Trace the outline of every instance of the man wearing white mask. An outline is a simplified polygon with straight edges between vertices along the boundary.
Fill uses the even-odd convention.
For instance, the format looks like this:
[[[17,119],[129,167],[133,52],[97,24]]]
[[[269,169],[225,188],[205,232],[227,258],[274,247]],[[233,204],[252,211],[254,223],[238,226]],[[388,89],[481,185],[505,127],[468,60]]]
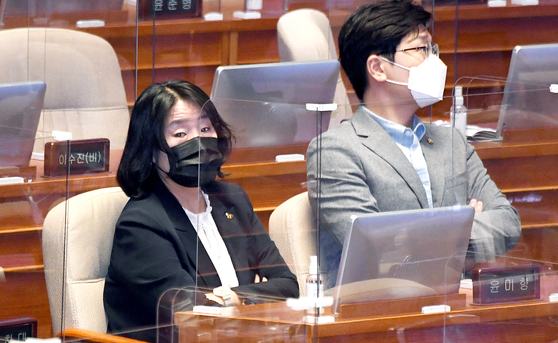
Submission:
[[[515,246],[521,233],[519,215],[490,178],[474,149],[457,130],[423,123],[414,113],[420,107],[426,107],[442,99],[445,83],[447,67],[438,57],[438,48],[427,29],[431,21],[431,14],[408,0],[392,0],[360,6],[344,24],[339,35],[339,49],[340,61],[361,103],[352,118],[338,127],[324,133],[310,143],[307,155],[308,184],[309,196],[314,212],[320,214],[320,268],[326,275],[326,287],[334,286],[343,244],[353,216],[358,216],[378,212],[450,206],[458,204],[474,206],[476,212],[470,243],[470,262],[479,262],[495,258]]]

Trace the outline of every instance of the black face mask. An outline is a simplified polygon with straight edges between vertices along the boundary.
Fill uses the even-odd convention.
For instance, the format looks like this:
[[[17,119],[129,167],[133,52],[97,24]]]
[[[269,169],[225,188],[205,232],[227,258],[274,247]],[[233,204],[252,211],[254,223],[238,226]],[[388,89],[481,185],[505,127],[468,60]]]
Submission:
[[[173,181],[180,185],[187,187],[193,187],[204,186],[213,181],[214,181],[224,161],[221,153],[218,148],[218,139],[211,137],[196,137],[171,148],[172,153],[169,157],[170,170],[166,173]],[[198,171],[199,173],[199,183],[198,180]]]

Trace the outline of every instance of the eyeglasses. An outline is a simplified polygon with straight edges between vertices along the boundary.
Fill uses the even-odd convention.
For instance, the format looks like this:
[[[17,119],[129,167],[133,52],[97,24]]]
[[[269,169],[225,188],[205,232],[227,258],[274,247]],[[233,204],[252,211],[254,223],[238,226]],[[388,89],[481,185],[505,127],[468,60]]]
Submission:
[[[426,45],[417,47],[406,48],[401,50],[396,50],[396,52],[417,51],[421,50],[424,54],[426,59],[428,59],[432,54],[436,56],[437,57],[439,57],[439,49],[438,44],[436,44],[432,45],[431,42],[427,42]]]

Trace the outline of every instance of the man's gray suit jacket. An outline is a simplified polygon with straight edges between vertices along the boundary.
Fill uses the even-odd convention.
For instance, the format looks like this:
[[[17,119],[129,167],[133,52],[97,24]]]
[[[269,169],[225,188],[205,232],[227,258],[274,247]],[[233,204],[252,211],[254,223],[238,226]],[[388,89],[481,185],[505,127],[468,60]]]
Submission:
[[[319,204],[321,257],[322,268],[337,268],[346,233],[350,227],[351,217],[379,212],[428,208],[426,192],[416,171],[392,138],[363,108],[359,107],[351,119],[317,137],[310,143],[307,154],[308,187],[310,200],[315,214]],[[470,245],[478,256],[477,261],[491,259],[504,253],[516,244],[521,232],[519,215],[490,178],[475,150],[457,130],[425,124],[426,132],[420,143],[429,173],[434,207],[452,206],[456,204],[467,205],[471,199],[481,200],[484,205],[482,213],[475,214]]]

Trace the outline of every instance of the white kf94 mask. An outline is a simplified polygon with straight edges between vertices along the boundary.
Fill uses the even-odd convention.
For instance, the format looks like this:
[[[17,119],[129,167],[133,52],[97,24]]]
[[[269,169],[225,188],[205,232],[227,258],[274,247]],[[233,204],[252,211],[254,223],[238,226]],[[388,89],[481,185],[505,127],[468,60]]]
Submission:
[[[419,65],[419,66],[408,68],[391,61],[383,57],[380,57],[387,62],[403,69],[409,70],[409,76],[408,83],[403,83],[391,80],[385,80],[389,83],[406,86],[411,90],[411,93],[418,106],[422,108],[433,104],[442,100],[445,84],[447,69],[447,67],[436,55],[432,54]]]

